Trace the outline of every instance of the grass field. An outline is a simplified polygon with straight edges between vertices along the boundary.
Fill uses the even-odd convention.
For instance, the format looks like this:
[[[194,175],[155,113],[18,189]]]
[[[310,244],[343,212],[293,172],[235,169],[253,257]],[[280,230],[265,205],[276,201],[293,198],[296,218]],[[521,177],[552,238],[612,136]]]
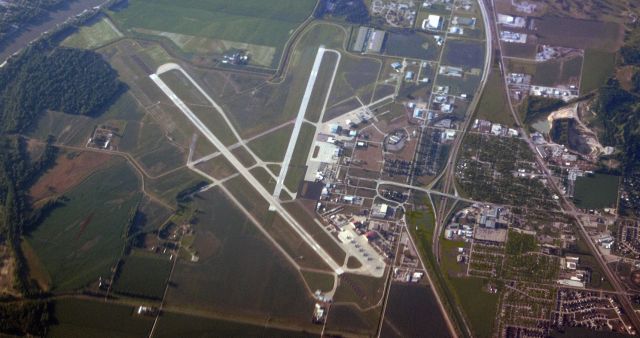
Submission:
[[[51,327],[47,337],[53,337],[68,338],[72,337],[121,338],[147,337],[153,324],[153,317],[149,317],[133,316],[134,308],[131,306],[119,305],[102,301],[95,301],[75,299],[61,299],[54,302],[54,316],[56,323]]]
[[[126,162],[122,160],[114,160],[113,164],[107,169],[97,172],[65,194],[66,199],[63,205],[53,210],[44,221],[28,234],[27,239],[51,277],[54,290],[70,290],[80,288],[96,280],[100,276],[109,277],[111,268],[119,258],[124,242],[123,237],[130,217],[140,201],[139,183],[138,178]]]
[[[266,327],[263,325],[254,325],[208,318],[191,316],[169,312],[165,312],[160,318],[156,331],[155,337],[299,337],[304,338],[309,337],[316,337],[319,335],[306,332],[299,332]]]
[[[618,188],[620,181],[620,177],[616,176],[601,174],[595,174],[577,178],[575,185],[574,200],[577,207],[585,209],[615,208],[618,197]]]
[[[310,15],[315,5],[315,1],[307,0],[279,0],[266,2],[253,0],[245,0],[229,2],[222,0],[205,1],[201,0],[182,1],[178,3],[168,0],[131,0],[129,5],[111,14],[115,21],[128,32],[138,29],[142,29],[173,33],[189,36],[244,43],[262,46],[270,46],[278,49],[273,59],[272,67],[276,65],[285,43],[294,29]]]
[[[281,162],[284,158],[287,146],[294,126],[292,124],[276,130],[252,141],[248,143],[249,148],[259,157],[264,161],[271,162]]]
[[[303,276],[312,291],[320,290],[324,292],[332,291],[334,284],[334,279],[333,275],[325,273],[321,273],[313,271],[302,271]]]
[[[300,183],[304,178],[306,170],[306,161],[312,144],[315,131],[315,127],[307,123],[303,123],[294,150],[289,166],[288,172],[284,182],[285,186],[293,192],[296,192]]]
[[[312,90],[311,95],[305,115],[306,120],[316,123],[319,119],[327,96],[330,96],[329,88],[332,83],[331,82],[338,60],[338,56],[334,53],[325,53],[322,58],[321,64],[318,70],[318,76],[316,77],[316,81]],[[337,76],[337,70],[336,72],[336,78]],[[336,87],[332,87],[333,90]]]
[[[477,278],[451,278],[450,281],[455,290],[458,299],[463,308],[468,319],[470,320],[472,329],[477,337],[492,337],[495,319],[497,312],[497,308],[499,297],[497,294],[490,294],[484,290],[485,280]]]
[[[617,53],[615,53],[592,49],[585,49],[584,65],[583,68],[588,71],[583,72],[580,86],[581,94],[585,94],[597,89],[605,83],[607,79],[613,75],[615,69]]]
[[[297,272],[271,246],[254,225],[217,190],[213,189],[199,195],[195,200],[195,208],[201,211],[197,214],[197,222],[194,226],[196,237],[193,247],[199,254],[200,260],[196,263],[181,261],[177,264],[172,280],[176,285],[169,290],[167,301],[170,306],[188,307],[202,311],[223,312],[229,315],[247,316],[257,319],[301,323],[308,323],[313,302]]]
[[[465,69],[473,68],[482,69],[484,62],[484,43],[470,40],[465,40],[449,39],[445,46],[443,64],[446,65],[467,68]]]
[[[435,296],[430,288],[423,285],[407,284],[392,284],[389,295],[385,316],[385,323],[382,330],[381,337],[393,336],[394,329],[400,331],[402,337],[418,337],[428,332],[430,336],[437,337],[446,337],[449,333],[442,314],[436,300]]]
[[[424,60],[437,60],[440,54],[441,48],[437,44],[432,35],[426,34],[421,32],[399,33],[389,32],[386,43],[386,54],[391,56],[406,57]]]
[[[503,124],[511,127],[515,122],[509,108],[504,83],[499,71],[496,69],[492,69],[478,106],[477,118],[488,120],[492,122]]]
[[[89,25],[83,26],[75,33],[67,38],[62,43],[62,45],[67,47],[89,49],[93,49],[101,47],[123,36],[113,25],[108,18],[101,16],[98,18],[93,20]]]
[[[124,263],[120,269],[118,277],[113,286],[113,291],[117,293],[130,296],[154,299],[161,299],[163,295],[172,264],[168,255],[162,255],[139,251],[135,251],[124,259]]]

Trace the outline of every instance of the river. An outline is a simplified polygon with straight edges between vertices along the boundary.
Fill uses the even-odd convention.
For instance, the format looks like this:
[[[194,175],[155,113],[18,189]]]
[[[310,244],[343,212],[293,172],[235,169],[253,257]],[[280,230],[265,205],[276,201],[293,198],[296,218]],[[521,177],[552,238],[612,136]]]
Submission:
[[[55,10],[50,12],[42,17],[32,20],[33,23],[24,27],[17,32],[8,37],[0,43],[0,64],[13,54],[25,47],[33,40],[37,38],[44,32],[54,29],[57,25],[65,22],[68,18],[81,13],[85,10],[103,4],[107,0],[73,0],[59,6]]]

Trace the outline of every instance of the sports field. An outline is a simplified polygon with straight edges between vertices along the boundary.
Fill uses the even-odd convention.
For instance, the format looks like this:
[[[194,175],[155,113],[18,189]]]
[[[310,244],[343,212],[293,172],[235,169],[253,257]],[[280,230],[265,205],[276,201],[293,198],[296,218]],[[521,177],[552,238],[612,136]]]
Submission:
[[[316,2],[312,0],[275,0],[271,1],[249,0],[228,1],[224,0],[188,0],[184,1],[156,0],[130,0],[128,6],[111,13],[114,20],[129,33],[148,33],[155,30],[160,35],[169,35],[170,39],[175,41],[187,51],[193,51],[194,46],[188,41],[204,38],[211,39],[206,41],[214,52],[219,44],[226,44],[232,47],[238,47],[228,43],[245,43],[257,46],[257,50],[264,50],[265,46],[276,48],[271,66],[276,66],[285,44],[293,30],[311,14]],[[250,52],[254,47],[247,46]],[[171,33],[179,34],[171,37]]]
[[[62,205],[53,210],[43,222],[27,235],[27,240],[38,256],[51,278],[54,290],[70,290],[80,288],[96,280],[99,276],[111,277],[110,270],[115,264],[121,254],[124,243],[123,237],[131,215],[139,203],[140,197],[138,177],[124,160],[115,160],[107,169],[96,172],[82,183],[66,193]]]

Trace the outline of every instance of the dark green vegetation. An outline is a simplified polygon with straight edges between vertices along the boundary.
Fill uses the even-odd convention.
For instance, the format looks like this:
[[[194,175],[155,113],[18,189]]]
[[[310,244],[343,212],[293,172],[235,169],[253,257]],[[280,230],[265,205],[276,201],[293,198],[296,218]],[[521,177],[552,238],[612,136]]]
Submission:
[[[564,101],[557,99],[534,96],[528,96],[524,101],[521,109],[524,115],[524,119],[525,123],[531,123],[535,121],[546,117],[546,114],[550,113],[556,110],[564,105]]]
[[[351,23],[364,24],[368,23],[370,19],[370,14],[364,0],[320,0],[320,1],[314,13],[314,17],[319,18],[327,17],[341,19]]]
[[[506,253],[510,255],[521,255],[535,250],[537,246],[536,245],[536,241],[534,236],[529,234],[520,233],[514,230],[510,230],[508,236],[508,240],[506,244]]]
[[[629,200],[621,199],[620,208],[624,214],[640,214],[640,191],[636,188],[640,181],[640,143],[640,96],[622,89],[617,81],[611,80],[608,84],[599,89],[595,109],[597,113],[597,123],[601,127],[600,140],[604,145],[613,146],[622,151],[613,156],[623,164],[618,172],[624,176],[622,188],[629,194]]]
[[[613,73],[615,69],[616,61],[616,53],[592,49],[585,49],[584,61],[582,77],[580,87],[581,94],[585,94],[597,89],[602,86]]]
[[[432,290],[428,287],[422,285],[402,284],[393,284],[391,287],[384,320],[381,336],[386,337],[398,335],[404,337],[419,337],[424,335],[428,332],[428,336],[439,337],[447,337],[449,332]]]
[[[221,312],[263,320],[268,318],[276,322],[308,322],[313,303],[298,272],[281,256],[250,221],[218,190],[210,190],[205,193],[200,194],[194,199],[195,207],[199,212],[195,214],[194,227],[196,237],[192,246],[199,256],[199,262],[178,261],[171,281],[174,286],[170,288],[167,297],[167,304],[171,306],[185,306],[202,311]]]
[[[54,302],[54,318],[55,324],[50,327],[48,337],[52,337],[69,338],[67,337],[126,338],[143,337],[148,335],[152,327],[154,318],[134,315],[134,307],[110,303],[106,303],[102,300],[98,301],[74,299],[61,299]]]
[[[123,250],[137,206],[140,200],[140,191],[131,188],[138,186],[138,178],[126,162],[119,159],[106,169],[97,172],[65,194],[58,204],[32,231],[28,232],[27,239],[50,275],[53,283],[53,288],[57,290],[71,290],[85,286],[89,283],[96,281],[99,276],[110,278],[110,270],[116,263]]]
[[[22,335],[44,336],[47,331],[47,327],[51,322],[51,304],[43,301],[28,301],[17,303],[0,303],[0,333],[2,333],[19,336]]]
[[[159,320],[155,336],[160,337],[265,337],[317,337],[319,334],[312,334],[304,331],[298,332],[281,329],[271,328],[264,325],[254,325],[221,320],[190,316],[181,314],[171,313],[164,313]]]
[[[575,184],[574,201],[577,207],[584,209],[616,208],[618,196],[618,189],[620,180],[619,176],[608,175],[604,174],[594,174],[577,178]]]
[[[0,117],[3,132],[21,132],[31,126],[39,114],[46,110],[51,110],[80,115],[94,115],[101,112],[116,96],[123,86],[117,78],[117,73],[96,53],[77,49],[57,48],[50,52],[43,42],[27,49],[20,58],[13,58],[0,72]]]
[[[170,273],[172,263],[167,255],[148,254],[144,252],[135,252],[125,258],[119,271],[113,286],[113,291],[124,295],[155,299],[161,299],[163,295],[168,277]]]

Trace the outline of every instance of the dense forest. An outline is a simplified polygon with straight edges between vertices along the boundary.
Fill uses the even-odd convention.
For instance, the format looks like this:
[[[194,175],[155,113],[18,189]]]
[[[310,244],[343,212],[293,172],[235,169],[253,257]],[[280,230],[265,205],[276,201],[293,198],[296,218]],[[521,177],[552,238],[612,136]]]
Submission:
[[[9,334],[19,336],[27,334],[31,336],[45,336],[47,328],[51,321],[50,313],[52,311],[50,302],[40,301],[27,301],[16,303],[0,303],[0,319],[0,331]]]
[[[44,45],[28,48],[21,57],[12,59],[0,72],[0,132],[22,132],[34,124],[38,115],[47,109],[72,114],[89,115],[97,113],[115,98],[124,86],[117,78],[117,73],[99,54],[89,51],[65,48],[56,48],[50,51]]]

